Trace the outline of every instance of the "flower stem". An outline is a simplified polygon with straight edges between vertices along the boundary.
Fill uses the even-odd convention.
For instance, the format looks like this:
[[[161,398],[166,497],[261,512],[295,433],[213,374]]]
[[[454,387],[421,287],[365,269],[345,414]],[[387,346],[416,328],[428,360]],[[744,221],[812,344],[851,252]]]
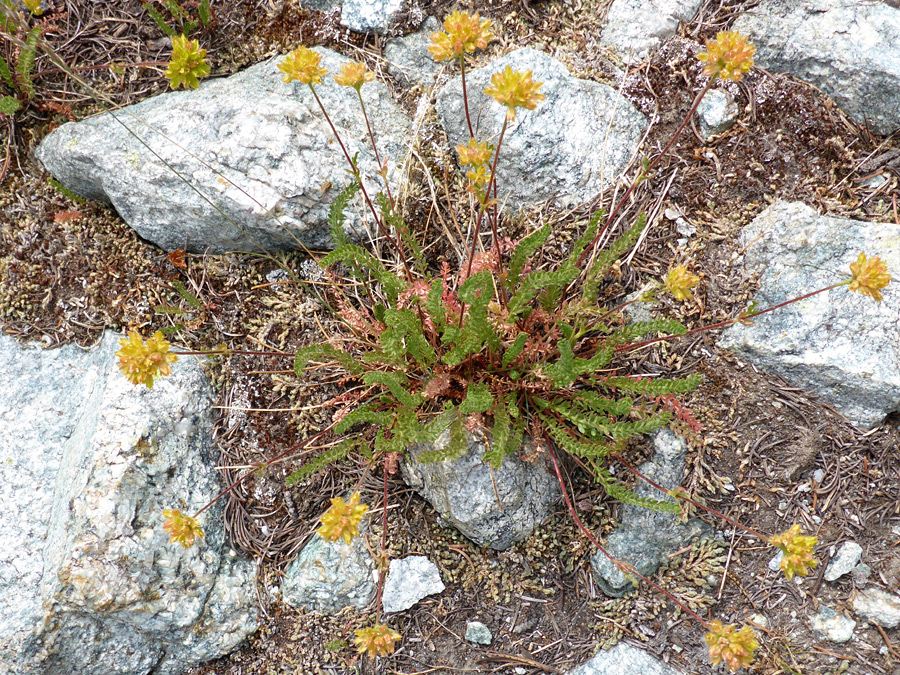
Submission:
[[[308,84],[313,95],[344,155],[351,168],[352,173],[358,182],[366,203],[373,215],[376,225],[383,235],[396,249],[406,274],[407,280],[412,282],[412,274],[408,266],[399,233],[396,241],[392,238],[378,214],[372,202],[366,189],[359,170],[349,153],[312,84]]]
[[[468,101],[466,81],[465,55],[461,53],[460,60],[462,87],[463,98],[465,113],[469,134],[471,138],[474,138],[475,136],[470,116]]]
[[[626,575],[633,575],[646,583],[672,601],[681,609],[708,629],[708,622],[693,611],[671,593],[637,571],[631,566],[613,557],[599,542],[596,538],[584,525],[577,514],[569,496],[554,450],[552,442],[545,430],[544,437],[549,449],[549,454],[568,510],[575,523],[597,549],[601,552],[620,570]]]
[[[615,352],[628,351],[652,344],[711,330],[727,327],[737,322],[742,321],[765,314],[824,292],[849,284],[852,280],[845,280],[780,303],[760,311],[742,314],[737,317],[713,324],[699,327],[688,331],[681,335],[672,334],[640,342],[621,345],[615,348]]]
[[[357,88],[356,91],[357,92],[361,107],[376,160],[383,180],[390,205],[393,211],[394,205],[394,200],[392,196],[386,173],[387,166],[381,161],[366,109],[361,93],[361,88]]]

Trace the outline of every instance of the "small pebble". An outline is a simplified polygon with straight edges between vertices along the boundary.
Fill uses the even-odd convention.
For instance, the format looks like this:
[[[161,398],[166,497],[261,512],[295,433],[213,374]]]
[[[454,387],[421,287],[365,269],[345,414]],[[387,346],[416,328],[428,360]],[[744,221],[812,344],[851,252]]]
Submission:
[[[478,621],[467,622],[466,628],[465,639],[470,642],[485,645],[490,645],[493,639],[492,634],[488,627],[484,624]]]

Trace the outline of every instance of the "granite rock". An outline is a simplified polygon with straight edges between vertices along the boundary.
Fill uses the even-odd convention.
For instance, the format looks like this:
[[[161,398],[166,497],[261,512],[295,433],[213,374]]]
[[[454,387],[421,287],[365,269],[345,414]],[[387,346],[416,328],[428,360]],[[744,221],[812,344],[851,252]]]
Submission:
[[[900,51],[900,7],[883,2],[861,2],[857,0],[764,0],[737,19],[732,28],[749,36],[757,50],[755,63],[771,71],[789,73],[814,85],[833,98],[844,111],[859,124],[866,124],[877,134],[889,134],[900,128]]]
[[[900,293],[896,281],[883,290],[881,303],[840,287],[755,318],[752,325],[736,324],[725,331],[718,345],[735,351],[741,358],[819,396],[860,427],[870,428],[881,422],[886,415],[900,408],[900,325]],[[747,247],[743,262],[748,271],[760,275],[760,289],[754,298],[760,308],[771,306],[850,277],[850,263],[855,262],[860,252],[883,259],[894,280],[900,278],[900,226],[888,223],[872,223],[821,215],[802,203],[776,202],[754,219],[740,234],[739,245]]]
[[[601,41],[615,49],[625,64],[636,64],[645,60],[654,49],[676,34],[680,23],[692,20],[703,4],[703,0],[615,0],[608,11]]]
[[[515,120],[506,128],[497,168],[499,201],[517,209],[553,198],[565,206],[588,201],[619,178],[636,152],[647,125],[647,119],[610,86],[573,77],[562,63],[535,49],[525,48],[512,52],[483,68],[467,72],[470,116],[476,137],[481,140],[498,138],[507,110],[483,93],[492,75],[509,66],[514,70],[533,72],[534,81],[544,83],[539,92],[547,97],[534,110],[518,109]],[[438,91],[436,109],[452,146],[467,144],[470,138],[463,105],[461,77],[456,77]]]
[[[139,235],[167,250],[181,248],[193,252],[255,251],[294,248],[324,249],[333,246],[326,218],[332,202],[349,181],[345,159],[307,85],[298,82],[286,83],[277,67],[280,57],[268,60],[229,77],[203,82],[198,90],[167,92],[123,109],[59,126],[43,140],[35,153],[50,173],[68,188],[85,197],[109,202]],[[377,166],[355,90],[338,86],[329,75],[315,88],[352,157],[356,152],[367,189],[373,197],[384,186],[374,175]],[[389,183],[398,186],[411,122],[391,99],[386,87],[375,80],[361,89],[381,157],[389,161]],[[347,210],[347,230],[361,230],[362,201],[359,195]],[[349,59],[319,47],[323,67],[333,74]]]
[[[255,565],[236,556],[225,540],[221,501],[199,516],[206,535],[191,548],[169,543],[161,513],[175,507],[188,514],[199,510],[222,489],[214,468],[212,390],[200,362],[184,357],[172,366],[172,375],[158,380],[152,390],[129,383],[116,368],[117,335],[107,332],[99,346],[87,351],[72,345],[49,351],[19,345],[12,337],[0,336],[0,500],[5,507],[0,512],[0,671],[24,675],[176,675],[201,662],[229,653],[256,629]]]

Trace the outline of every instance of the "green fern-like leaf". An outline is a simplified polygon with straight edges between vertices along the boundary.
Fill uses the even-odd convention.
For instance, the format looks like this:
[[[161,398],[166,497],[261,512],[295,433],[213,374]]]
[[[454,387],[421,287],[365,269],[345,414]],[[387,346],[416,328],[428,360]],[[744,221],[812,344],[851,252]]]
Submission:
[[[0,114],[12,115],[20,109],[21,105],[17,98],[10,96],[0,96]]]
[[[366,385],[378,384],[387,389],[402,406],[413,409],[417,408],[423,401],[422,397],[419,393],[414,394],[408,391],[404,386],[407,380],[404,374],[396,372],[373,371],[367,373],[363,376],[363,380]]]
[[[428,315],[438,332],[442,332],[446,324],[446,309],[444,305],[443,298],[444,287],[443,286],[443,279],[437,278],[432,283],[425,301],[425,308]]]
[[[143,6],[150,16],[166,36],[171,37],[175,37],[176,31],[168,25],[159,12],[149,3],[144,3]]]
[[[488,385],[476,383],[468,386],[465,398],[459,406],[459,414],[464,415],[486,412],[492,408],[494,402],[492,394],[490,393]]]
[[[609,496],[623,504],[636,506],[664,513],[681,513],[681,507],[677,503],[649,498],[641,497],[615,479],[609,471],[603,467],[595,465],[595,476]]]
[[[702,376],[698,374],[693,374],[683,378],[673,379],[660,378],[650,379],[637,379],[626,377],[611,377],[598,381],[599,385],[610,389],[656,397],[674,394],[683,394],[694,390],[702,381]]]
[[[15,92],[16,86],[8,64],[3,57],[0,57],[0,77],[7,86]]]
[[[632,410],[634,403],[630,397],[614,398],[608,398],[602,397],[593,392],[587,391],[577,391],[571,399],[574,405],[575,404],[598,413],[611,416],[625,416]]]
[[[338,262],[342,262],[354,269],[363,269],[370,273],[381,285],[391,303],[396,303],[398,295],[406,288],[405,282],[386,268],[382,262],[360,246],[352,244],[347,244],[337,248],[324,257],[321,261],[322,267],[328,267]]]
[[[676,320],[666,319],[655,319],[657,320],[633,322],[622,327],[611,334],[607,341],[607,346],[615,346],[621,344],[626,344],[646,335],[660,333],[675,335],[683,335],[687,332],[684,325]]]
[[[336,197],[333,201],[329,209],[328,219],[329,231],[335,248],[352,244],[343,227],[346,217],[345,211],[351,200],[359,189],[359,183],[354,180],[345,187]]]
[[[511,257],[509,263],[508,286],[511,290],[516,288],[519,282],[519,278],[526,263],[546,241],[551,231],[550,224],[548,223],[541,228],[526,237],[518,244]]]
[[[528,335],[525,333],[519,333],[513,343],[507,347],[502,358],[502,367],[504,368],[508,367],[511,362],[516,359],[523,350],[527,341]]]
[[[452,348],[445,354],[442,360],[448,366],[455,366],[471,355],[479,353],[486,344],[491,351],[499,348],[500,340],[488,321],[487,306],[493,298],[493,285],[491,275],[486,269],[469,278],[461,285],[458,294],[460,301],[468,305],[467,317],[461,331],[452,326],[447,326],[442,337],[443,344],[453,344]]]
[[[526,416],[518,414],[515,401],[511,396],[497,401],[492,411],[494,422],[490,439],[481,458],[495,469],[500,469],[504,458],[518,450],[522,445],[526,421]],[[511,413],[515,412],[515,418]]]
[[[356,436],[350,438],[344,439],[337,445],[324,451],[316,457],[304,463],[301,467],[290,474],[285,481],[288,486],[294,485],[306,479],[333,464],[346,458],[354,449],[358,447],[361,441],[360,437]]]
[[[509,322],[513,321],[527,309],[530,308],[532,300],[536,297],[538,293],[543,291],[545,295],[542,304],[551,302],[553,298],[558,298],[560,292],[579,275],[578,268],[573,264],[567,261],[556,270],[551,272],[545,271],[535,271],[524,278],[509,302]]]
[[[435,352],[423,334],[420,320],[413,311],[405,309],[401,310],[387,309],[385,313],[385,323],[387,327],[380,337],[381,342],[385,353],[398,360],[408,355],[418,364],[422,366],[433,364],[437,358]]]
[[[451,461],[457,459],[465,453],[468,447],[468,440],[465,428],[457,410],[454,410],[449,426],[448,442],[441,447],[437,447],[433,450],[427,451],[419,451],[415,456],[418,461],[422,463],[429,463],[441,461]]]
[[[594,441],[583,436],[579,437],[569,431],[555,421],[552,416],[542,414],[541,418],[554,442],[567,452],[573,455],[584,458],[601,458],[607,456],[614,449],[607,443]]]
[[[636,242],[646,225],[646,214],[641,212],[638,216],[634,225],[605,249],[597,254],[586,274],[583,286],[583,297],[586,303],[590,305],[596,304],[600,285],[606,273],[617,259],[632,247]]]
[[[405,249],[411,256],[413,267],[422,274],[426,268],[427,264],[420,244],[410,232],[402,216],[392,208],[389,200],[383,193],[376,196],[376,201],[381,211],[383,219],[389,229],[397,233]]]
[[[41,33],[41,29],[40,25],[35,25],[29,33],[25,41],[25,47],[22,48],[16,69],[20,77],[22,86],[29,98],[34,96],[34,88],[32,80],[32,72],[36,57],[37,47],[37,43]]]
[[[561,323],[560,328],[564,337],[558,341],[557,346],[560,355],[556,362],[544,366],[544,374],[558,387],[564,388],[570,386],[581,374],[592,373],[606,366],[612,358],[613,354],[611,349],[598,350],[592,358],[586,359],[574,356],[573,349],[573,329],[569,326]]]
[[[600,209],[593,214],[584,233],[576,242],[568,258],[572,264],[577,264],[577,262],[587,247],[593,240],[597,233],[599,222],[605,214],[605,209]]]
[[[354,375],[360,375],[364,372],[364,368],[354,357],[327,344],[318,344],[299,348],[295,354],[294,371],[298,377],[302,377],[309,362],[313,360],[330,361],[338,361],[346,371]]]
[[[200,20],[204,26],[209,25],[211,19],[211,15],[210,4],[209,0],[200,0],[198,7],[198,15]]]
[[[335,426],[334,432],[339,435],[345,433],[356,424],[365,423],[373,425],[388,426],[392,423],[395,418],[395,413],[392,411],[380,411],[375,409],[376,403],[364,405],[352,411],[339,423]]]

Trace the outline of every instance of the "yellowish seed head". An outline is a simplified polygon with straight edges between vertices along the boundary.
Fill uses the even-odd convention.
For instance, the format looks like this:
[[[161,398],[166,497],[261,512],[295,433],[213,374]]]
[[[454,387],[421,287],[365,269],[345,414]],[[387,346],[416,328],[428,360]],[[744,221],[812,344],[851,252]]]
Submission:
[[[461,57],[478,49],[484,49],[494,37],[490,31],[491,24],[490,20],[480,18],[478,13],[470,14],[466,12],[455,11],[443,21],[444,32],[436,32],[431,35],[432,44],[427,48],[436,61],[446,61]]]
[[[353,642],[357,647],[357,651],[361,654],[365,653],[372,657],[389,655],[394,652],[395,643],[401,639],[401,635],[386,625],[381,624],[377,624],[373,627],[356,630]]]
[[[705,74],[712,78],[719,77],[737,82],[754,65],[753,57],[756,52],[755,47],[747,41],[746,37],[735,31],[719,32],[715,41],[708,41],[706,45],[706,51],[696,57],[705,64],[704,69]]]
[[[178,510],[174,509],[163,510],[162,516],[166,519],[163,528],[170,533],[170,543],[179,543],[185,548],[191,547],[197,539],[205,536],[202,528],[199,523],[195,518],[185,515]]]
[[[283,80],[288,83],[295,79],[304,84],[312,85],[321,83],[323,76],[329,71],[320,67],[321,55],[307,47],[301,46],[287,54],[284,60],[278,63],[278,69],[285,73]]]
[[[328,541],[335,541],[341,537],[348,546],[359,533],[358,527],[362,518],[369,509],[367,505],[359,503],[361,493],[355,492],[347,503],[340,497],[331,500],[331,506],[321,518],[322,526],[316,531],[320,536]]]
[[[852,277],[849,290],[871,297],[877,301],[883,300],[880,290],[886,287],[891,282],[891,277],[887,270],[886,264],[878,256],[868,259],[865,254],[861,251],[856,262],[850,264]]]
[[[709,623],[708,627],[710,631],[704,636],[707,643],[712,664],[714,666],[724,661],[729,670],[735,671],[742,667],[749,667],[753,659],[753,653],[759,646],[753,631],[749,626],[745,626],[738,631],[733,624],[723,625],[718,619]]]
[[[358,92],[365,83],[374,80],[375,74],[367,69],[366,64],[361,62],[351,62],[343,65],[341,69],[341,73],[334,77],[335,82],[342,86],[347,86],[356,89]]]
[[[522,107],[531,110],[535,109],[538,103],[546,98],[537,91],[543,86],[543,83],[532,80],[532,71],[514,71],[509,65],[503,71],[492,75],[491,84],[483,92],[502,105],[507,106],[507,119],[511,121],[515,119],[515,108]]]

